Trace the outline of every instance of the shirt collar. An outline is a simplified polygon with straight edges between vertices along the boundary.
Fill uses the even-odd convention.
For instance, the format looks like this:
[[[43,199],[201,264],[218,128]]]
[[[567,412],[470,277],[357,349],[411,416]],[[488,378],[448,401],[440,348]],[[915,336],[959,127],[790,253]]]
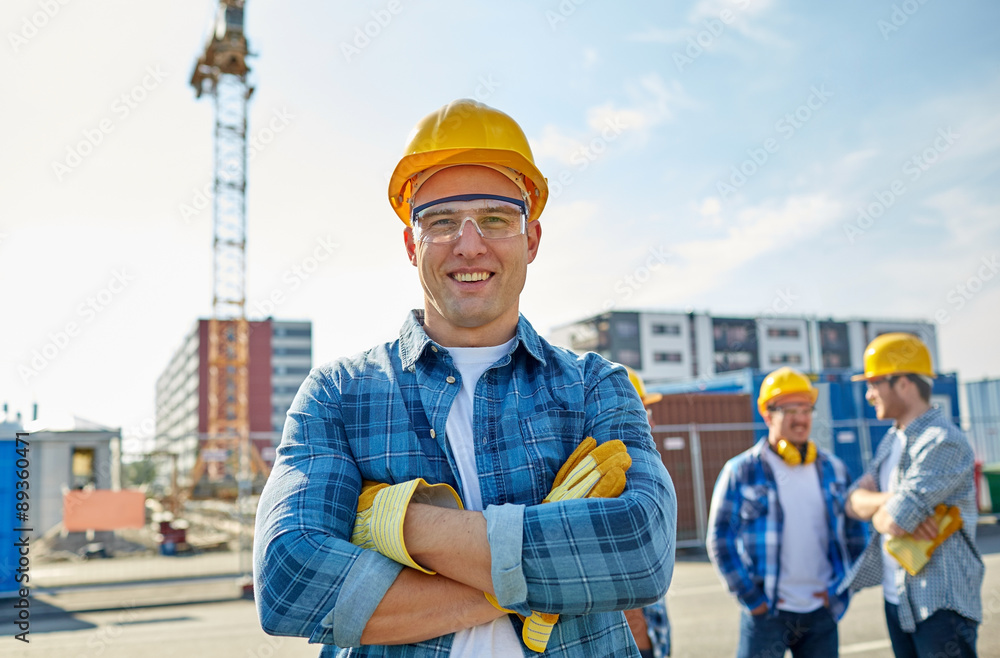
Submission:
[[[426,333],[423,326],[425,315],[423,309],[414,309],[408,315],[400,331],[399,349],[401,364],[404,369],[411,369],[433,342]],[[526,351],[544,366],[546,364],[541,339],[531,325],[523,315],[519,315],[514,344],[510,351],[511,355],[517,350],[519,345],[523,345]]]
[[[908,439],[918,436],[924,432],[929,426],[943,423],[943,413],[939,407],[931,407],[928,411],[912,421],[907,426],[901,433]],[[898,433],[898,428],[894,427]]]

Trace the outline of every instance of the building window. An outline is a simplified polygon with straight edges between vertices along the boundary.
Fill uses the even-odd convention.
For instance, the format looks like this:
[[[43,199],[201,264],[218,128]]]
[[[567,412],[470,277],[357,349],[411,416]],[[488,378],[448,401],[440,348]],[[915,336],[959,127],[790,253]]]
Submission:
[[[654,352],[653,357],[654,362],[665,363],[682,363],[682,354],[679,352]]]
[[[617,362],[635,369],[641,369],[641,365],[640,352],[636,349],[618,349],[613,360]]]
[[[311,328],[299,328],[281,327],[274,327],[273,335],[277,336],[296,337],[311,337]]]
[[[638,325],[635,321],[617,321],[614,323],[615,331],[615,335],[620,338],[633,338],[638,336]]]
[[[784,328],[772,327],[768,329],[768,336],[772,338],[798,338],[800,334],[799,329],[795,328]]]
[[[92,448],[74,448],[72,452],[71,462],[72,476],[72,489],[82,489],[89,485],[96,486],[95,467],[95,450]]]
[[[657,335],[680,335],[680,325],[676,324],[667,324],[655,323],[657,324],[652,324],[651,329],[652,334]]]
[[[786,353],[782,354],[770,354],[770,362],[772,365],[785,364],[802,364],[802,355],[797,353]]]
[[[311,348],[307,347],[286,347],[278,346],[273,348],[273,354],[277,356],[311,356]]]

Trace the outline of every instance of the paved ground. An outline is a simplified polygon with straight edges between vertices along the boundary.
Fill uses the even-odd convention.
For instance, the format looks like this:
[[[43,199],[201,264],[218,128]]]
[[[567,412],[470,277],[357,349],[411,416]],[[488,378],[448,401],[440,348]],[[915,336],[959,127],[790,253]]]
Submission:
[[[251,658],[317,656],[318,648],[298,639],[268,637],[259,629],[253,602],[238,599],[241,584],[233,574],[211,575],[211,569],[238,570],[237,558],[208,555],[189,558],[148,558],[126,562],[119,559],[73,565],[51,565],[32,572],[49,590],[40,589],[32,602],[31,645],[25,645],[13,639],[8,613],[0,614],[0,655],[29,658],[188,658],[207,656],[214,658]],[[668,600],[674,632],[674,657],[711,658],[733,655],[737,638],[738,608],[724,589],[710,564],[697,552],[684,552],[679,558]],[[856,596],[840,627],[841,655],[868,658],[891,658],[879,590],[869,589]],[[983,588],[984,622],[980,627],[979,652],[981,656],[1000,656],[1000,525],[979,525],[979,543],[985,554],[986,578]],[[97,575],[129,582],[92,585]],[[184,575],[184,579],[155,580],[164,574]]]

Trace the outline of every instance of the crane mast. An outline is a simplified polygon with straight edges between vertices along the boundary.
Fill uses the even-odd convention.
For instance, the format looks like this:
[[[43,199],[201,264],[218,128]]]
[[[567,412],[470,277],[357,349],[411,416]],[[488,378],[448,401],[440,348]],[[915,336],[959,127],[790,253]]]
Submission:
[[[248,403],[249,393],[249,327],[246,316],[246,168],[247,104],[254,89],[248,85],[248,47],[243,20],[244,0],[219,0],[218,13],[204,51],[197,60],[190,82],[198,98],[207,93],[213,98],[215,106],[213,239],[213,311],[208,333],[208,407],[206,435],[199,442],[199,452],[191,477],[194,497],[243,498],[250,493],[251,452]],[[238,491],[203,488],[200,482],[207,473],[209,482],[219,479],[227,464],[238,467]]]

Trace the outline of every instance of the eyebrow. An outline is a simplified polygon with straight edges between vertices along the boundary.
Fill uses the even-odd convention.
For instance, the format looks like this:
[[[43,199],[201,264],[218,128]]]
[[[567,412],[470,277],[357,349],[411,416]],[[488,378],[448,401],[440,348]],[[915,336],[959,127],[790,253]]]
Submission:
[[[510,205],[492,205],[481,208],[473,209],[477,212],[515,214],[520,215],[523,211],[518,207]],[[433,209],[429,211],[422,211],[417,215],[422,219],[443,215],[450,215],[465,212],[462,210],[454,208],[445,207],[440,209]]]

